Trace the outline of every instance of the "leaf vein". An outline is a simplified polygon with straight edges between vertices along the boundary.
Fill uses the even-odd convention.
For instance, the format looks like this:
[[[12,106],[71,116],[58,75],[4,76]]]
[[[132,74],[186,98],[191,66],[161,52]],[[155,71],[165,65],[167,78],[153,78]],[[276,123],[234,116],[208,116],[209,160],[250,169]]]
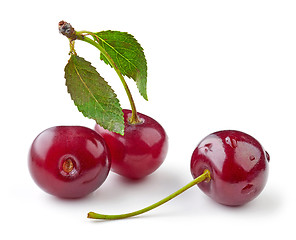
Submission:
[[[100,37],[96,35],[95,34],[96,38],[100,39],[103,43],[106,43],[104,44],[110,47],[110,48],[114,50],[114,52],[122,57],[128,62],[133,65],[136,69],[138,69],[136,65],[135,65],[131,62],[130,61],[130,60],[120,53],[111,45],[103,39]]]
[[[99,105],[102,110],[102,111],[106,111],[105,110],[101,105],[93,94],[91,90],[89,88],[85,82],[82,78],[76,66],[75,65],[74,63],[74,67],[75,71],[83,85],[84,85],[86,89],[89,93],[93,99],[94,99],[97,104],[98,105]],[[96,105],[94,106],[95,108],[96,110]]]

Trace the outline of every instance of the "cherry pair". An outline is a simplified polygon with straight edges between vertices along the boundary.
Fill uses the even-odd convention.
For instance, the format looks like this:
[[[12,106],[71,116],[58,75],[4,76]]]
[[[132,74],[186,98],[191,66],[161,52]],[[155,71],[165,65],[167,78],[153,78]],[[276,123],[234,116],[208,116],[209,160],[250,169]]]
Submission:
[[[95,131],[88,128],[77,126],[62,126],[49,128],[38,135],[32,144],[29,156],[29,168],[32,176],[36,183],[45,191],[53,195],[64,198],[77,198],[85,196],[98,188],[105,180],[111,167],[114,172],[132,179],[140,179],[152,173],[161,165],[165,158],[168,147],[168,139],[164,130],[160,124],[153,119],[145,115],[138,113],[140,122],[136,124],[130,124],[129,119],[131,114],[131,110],[123,110],[125,123],[125,132],[124,136],[108,131],[96,124]]]

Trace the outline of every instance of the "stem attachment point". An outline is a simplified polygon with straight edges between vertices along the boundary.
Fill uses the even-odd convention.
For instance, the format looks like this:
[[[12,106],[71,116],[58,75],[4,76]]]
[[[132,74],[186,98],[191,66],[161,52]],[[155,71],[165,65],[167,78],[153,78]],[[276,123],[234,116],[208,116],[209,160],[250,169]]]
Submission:
[[[62,34],[71,40],[73,40],[77,39],[76,32],[70,23],[68,23],[64,21],[60,21],[58,25],[59,31]]]

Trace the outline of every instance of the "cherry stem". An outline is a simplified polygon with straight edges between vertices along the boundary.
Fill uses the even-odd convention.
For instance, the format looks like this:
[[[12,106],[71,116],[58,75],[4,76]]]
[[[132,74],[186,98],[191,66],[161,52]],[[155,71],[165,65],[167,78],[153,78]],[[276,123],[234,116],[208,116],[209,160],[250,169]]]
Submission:
[[[113,60],[103,47],[98,43],[99,42],[99,37],[92,32],[88,31],[82,31],[76,32],[72,26],[68,23],[61,21],[59,24],[59,31],[64,35],[70,40],[70,48],[72,52],[74,51],[75,53],[74,47],[74,43],[71,43],[75,40],[80,40],[88,43],[92,45],[98,49],[104,56],[116,72],[120,79],[122,83],[129,100],[131,106],[132,114],[131,118],[129,119],[129,123],[132,124],[136,124],[141,123],[141,121],[137,114],[136,106],[129,88],[123,76],[117,66]],[[97,42],[87,37],[86,36],[86,35],[90,35],[96,39],[97,39],[98,42]]]
[[[114,220],[126,218],[131,217],[142,214],[151,210],[165,203],[174,198],[195,185],[204,181],[208,181],[207,182],[211,180],[210,171],[206,169],[202,174],[186,185],[170,195],[163,199],[151,205],[140,210],[124,214],[114,215],[109,215],[101,214],[93,212],[89,212],[87,217],[93,219],[97,219]]]

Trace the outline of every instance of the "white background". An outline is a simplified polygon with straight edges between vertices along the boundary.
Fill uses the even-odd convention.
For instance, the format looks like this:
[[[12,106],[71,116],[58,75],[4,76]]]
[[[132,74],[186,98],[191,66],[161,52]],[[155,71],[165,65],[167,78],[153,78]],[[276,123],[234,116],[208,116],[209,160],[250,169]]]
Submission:
[[[1,42],[0,46],[1,66],[1,82],[0,105],[1,110],[0,141],[1,157],[0,176],[1,196],[0,239],[166,239],[171,237],[198,239],[247,239],[295,237],[294,217],[296,212],[295,175],[296,162],[295,147],[295,111],[296,45],[296,2],[283,0],[167,1],[99,1],[39,1],[28,0],[24,1],[2,1],[0,5]],[[169,152],[164,164],[152,175],[141,181],[131,182],[111,172],[105,183],[93,194],[81,200],[61,200],[47,194],[38,188],[30,177],[27,166],[27,154],[31,143],[38,133],[49,127],[59,125],[80,125],[93,127],[94,123],[78,112],[66,90],[63,69],[67,62],[69,49],[68,40],[58,33],[58,23],[61,19],[70,22],[76,30],[100,31],[105,30],[127,31],[135,36],[144,49],[148,64],[148,103],[141,98],[133,81],[127,80],[135,99],[138,111],[151,116],[161,123],[166,130],[170,141]],[[219,205],[211,200],[195,187],[163,206],[141,216],[119,221],[92,221],[86,218],[87,211],[95,211],[103,213],[123,213],[144,207],[166,196],[192,180],[189,165],[192,152],[201,139],[212,132],[225,129],[236,129],[250,134],[259,140],[271,156],[269,179],[265,189],[257,199],[242,207],[232,208]],[[82,42],[76,42],[77,53],[92,63],[113,88],[119,97],[123,108],[129,108],[128,101],[120,82],[114,71],[99,60],[99,52],[93,47]]]

